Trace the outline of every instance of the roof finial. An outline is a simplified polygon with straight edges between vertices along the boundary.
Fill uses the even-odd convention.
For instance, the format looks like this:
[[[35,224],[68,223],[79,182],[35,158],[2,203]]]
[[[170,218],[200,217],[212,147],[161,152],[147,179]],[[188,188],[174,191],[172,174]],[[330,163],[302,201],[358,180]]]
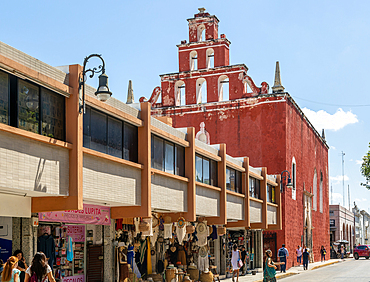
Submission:
[[[199,12],[200,13],[204,13],[206,9],[203,7],[202,8],[198,8]]]
[[[273,93],[283,92],[285,88],[282,85],[281,81],[280,72],[279,61],[277,61],[276,64],[275,77],[274,86],[272,88]]]
[[[132,82],[133,81],[129,80],[128,89],[127,100],[126,104],[129,104],[134,103],[134,95],[133,91]]]

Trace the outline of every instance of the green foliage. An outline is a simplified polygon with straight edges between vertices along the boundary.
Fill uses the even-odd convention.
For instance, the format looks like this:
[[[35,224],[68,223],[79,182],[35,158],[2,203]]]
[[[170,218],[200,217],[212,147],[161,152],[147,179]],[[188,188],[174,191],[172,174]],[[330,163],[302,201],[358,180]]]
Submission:
[[[366,183],[361,183],[361,185],[366,187],[366,188],[370,190],[370,142],[369,144],[369,150],[365,156],[363,158],[363,162],[360,169],[361,173],[365,178],[366,179]]]

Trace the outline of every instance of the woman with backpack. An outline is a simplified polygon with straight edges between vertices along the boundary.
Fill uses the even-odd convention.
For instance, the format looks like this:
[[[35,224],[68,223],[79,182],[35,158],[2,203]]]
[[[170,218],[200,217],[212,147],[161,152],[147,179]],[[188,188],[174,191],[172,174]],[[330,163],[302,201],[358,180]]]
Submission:
[[[20,270],[17,269],[18,264],[18,260],[17,257],[13,256],[9,257],[9,258],[4,266],[3,273],[2,271],[1,281],[4,282],[19,282],[19,278]]]
[[[43,252],[37,252],[34,257],[32,261],[32,265],[26,270],[25,281],[26,282],[56,282],[52,274],[52,271],[50,267],[47,262],[47,258]]]

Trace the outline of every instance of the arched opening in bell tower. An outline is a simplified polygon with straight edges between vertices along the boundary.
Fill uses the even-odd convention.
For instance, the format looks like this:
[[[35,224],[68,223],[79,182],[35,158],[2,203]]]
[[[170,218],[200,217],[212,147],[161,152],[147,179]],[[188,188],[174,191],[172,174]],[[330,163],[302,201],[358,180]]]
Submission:
[[[180,80],[175,83],[175,106],[179,106],[186,105],[185,92],[186,94],[185,86],[185,82],[181,80]]]
[[[219,101],[228,101],[229,99],[229,79],[227,75],[221,75],[218,80],[218,87]]]
[[[197,62],[197,52],[195,51],[191,51],[189,55],[190,70],[192,70],[190,71],[196,70],[198,69]]]
[[[196,98],[197,104],[206,103],[207,103],[207,83],[205,78],[198,78],[196,82]]]
[[[205,26],[202,24],[198,26],[197,29],[197,38],[198,42],[204,41],[205,39]]]
[[[206,61],[207,69],[212,68],[214,68],[214,50],[212,48],[209,48],[208,50],[207,48],[206,55],[207,56]]]

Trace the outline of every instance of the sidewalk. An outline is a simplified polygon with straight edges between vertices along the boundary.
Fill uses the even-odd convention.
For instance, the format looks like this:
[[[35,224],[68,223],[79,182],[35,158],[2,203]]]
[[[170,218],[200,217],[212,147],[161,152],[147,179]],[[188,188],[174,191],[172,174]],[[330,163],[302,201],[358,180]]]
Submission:
[[[306,271],[310,271],[316,269],[326,266],[345,261],[347,260],[335,259],[331,259],[329,260],[324,261],[326,262],[321,262],[309,263],[308,268]],[[306,270],[303,270],[303,266],[294,266],[296,267],[292,267],[285,272],[287,273],[280,273],[280,271],[277,271],[276,277],[277,279],[281,279],[289,276],[296,275],[300,273],[305,271]],[[263,273],[261,272],[254,275],[248,274],[244,276],[240,276],[239,278],[239,282],[262,282],[263,278]],[[232,282],[231,278],[227,278],[222,280],[223,281],[228,282]],[[350,261],[350,258],[346,259]]]

